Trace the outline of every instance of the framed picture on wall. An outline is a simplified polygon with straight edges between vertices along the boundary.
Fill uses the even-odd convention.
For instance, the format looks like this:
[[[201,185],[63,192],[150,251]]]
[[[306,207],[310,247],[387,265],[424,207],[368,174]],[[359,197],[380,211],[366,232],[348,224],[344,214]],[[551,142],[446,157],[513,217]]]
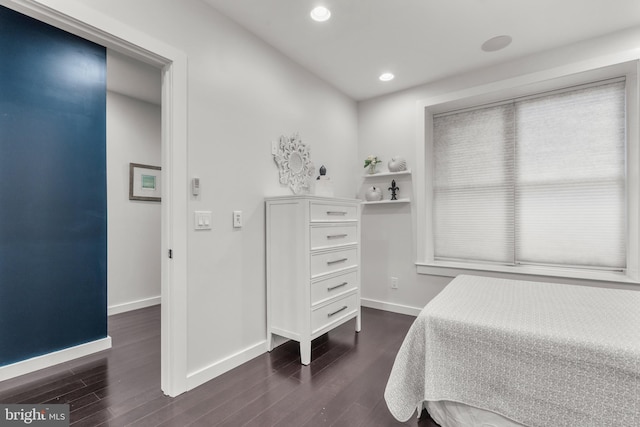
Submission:
[[[129,199],[132,200],[150,201],[161,202],[161,167],[157,166],[153,166],[134,163],[130,163],[129,168]]]

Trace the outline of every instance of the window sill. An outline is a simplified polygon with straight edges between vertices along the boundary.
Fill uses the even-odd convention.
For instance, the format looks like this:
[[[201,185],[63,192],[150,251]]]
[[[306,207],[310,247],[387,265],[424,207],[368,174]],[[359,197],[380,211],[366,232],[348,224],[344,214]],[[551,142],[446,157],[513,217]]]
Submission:
[[[588,271],[576,270],[548,267],[524,266],[509,266],[463,263],[438,261],[438,262],[423,263],[417,262],[416,266],[418,274],[449,277],[455,277],[461,274],[472,274],[484,276],[488,275],[503,278],[513,277],[513,275],[547,277],[554,278],[573,279],[632,284],[640,284],[639,280],[635,280],[621,272],[603,271]],[[527,280],[523,276],[522,280]]]

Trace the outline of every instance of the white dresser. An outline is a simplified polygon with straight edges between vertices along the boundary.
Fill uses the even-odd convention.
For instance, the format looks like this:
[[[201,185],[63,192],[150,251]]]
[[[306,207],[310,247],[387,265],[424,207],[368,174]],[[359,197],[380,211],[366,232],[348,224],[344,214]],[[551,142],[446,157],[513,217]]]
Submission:
[[[360,295],[360,201],[353,199],[330,198],[304,195],[300,196],[266,198],[266,253],[267,295],[267,344],[270,352],[273,347],[273,334],[300,342],[301,363],[307,365],[311,362],[311,340],[356,317],[356,331],[360,332],[361,322]]]

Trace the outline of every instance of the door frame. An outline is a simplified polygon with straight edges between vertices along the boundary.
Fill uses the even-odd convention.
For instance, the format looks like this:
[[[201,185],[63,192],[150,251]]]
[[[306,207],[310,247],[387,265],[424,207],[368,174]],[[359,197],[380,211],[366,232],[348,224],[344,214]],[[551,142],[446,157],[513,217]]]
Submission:
[[[1,5],[156,67],[162,71],[162,159],[161,260],[161,387],[164,393],[172,397],[187,391],[187,235],[188,223],[187,118],[187,57],[185,53],[106,15],[100,13],[76,1],[60,0],[0,0]],[[170,249],[173,255],[169,259]]]

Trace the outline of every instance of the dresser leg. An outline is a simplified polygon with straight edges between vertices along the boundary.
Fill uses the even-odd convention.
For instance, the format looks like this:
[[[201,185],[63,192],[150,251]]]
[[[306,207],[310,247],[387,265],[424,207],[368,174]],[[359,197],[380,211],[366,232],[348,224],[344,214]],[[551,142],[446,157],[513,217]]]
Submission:
[[[361,313],[358,313],[358,314],[356,318],[356,326],[355,330],[356,332],[360,332],[361,330]]]
[[[301,363],[304,365],[309,365],[311,360],[311,341],[309,340],[302,340],[301,342],[300,340],[300,345]]]

